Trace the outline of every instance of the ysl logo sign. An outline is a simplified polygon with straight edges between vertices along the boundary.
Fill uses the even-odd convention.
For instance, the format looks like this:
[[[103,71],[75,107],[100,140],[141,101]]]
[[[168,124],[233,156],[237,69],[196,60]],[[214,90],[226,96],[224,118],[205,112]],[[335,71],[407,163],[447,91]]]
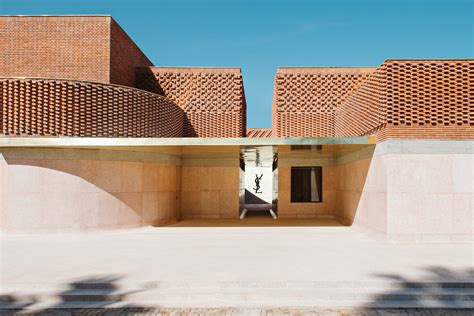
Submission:
[[[262,193],[262,191],[259,191],[260,187],[260,182],[263,176],[263,174],[261,174],[259,178],[258,174],[255,174],[255,183],[256,187],[254,188],[253,188],[256,194],[257,193]]]

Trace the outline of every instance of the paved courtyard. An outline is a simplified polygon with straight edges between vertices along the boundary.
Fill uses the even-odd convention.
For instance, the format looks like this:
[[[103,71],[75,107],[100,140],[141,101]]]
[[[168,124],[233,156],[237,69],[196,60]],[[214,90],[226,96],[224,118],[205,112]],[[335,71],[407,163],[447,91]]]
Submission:
[[[125,292],[130,302],[148,301],[164,306],[218,307],[223,306],[311,306],[330,298],[332,292],[337,298],[337,288],[353,288],[362,295],[357,301],[367,303],[373,297],[372,292],[393,289],[390,284],[395,281],[453,281],[472,282],[473,244],[395,244],[374,240],[347,227],[328,222],[320,222],[313,226],[296,226],[299,221],[288,221],[286,226],[264,225],[251,225],[247,227],[238,226],[239,222],[214,222],[216,226],[209,226],[212,222],[203,221],[187,222],[174,226],[98,232],[32,235],[3,235],[1,242],[1,295],[68,293],[79,282],[94,282],[109,283],[112,290]],[[366,288],[371,288],[371,296],[362,296]]]

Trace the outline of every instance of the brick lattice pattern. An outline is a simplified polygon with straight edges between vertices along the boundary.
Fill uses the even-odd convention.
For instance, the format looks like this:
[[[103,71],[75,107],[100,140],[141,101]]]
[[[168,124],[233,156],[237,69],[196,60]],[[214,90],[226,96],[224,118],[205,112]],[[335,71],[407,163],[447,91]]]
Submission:
[[[335,109],[335,125],[334,136],[354,136],[372,134],[377,128],[381,128],[386,123],[386,116],[383,109],[386,107],[386,95],[384,91],[386,87],[386,75],[385,66],[383,65],[372,74]]]
[[[335,132],[335,109],[343,102],[347,95],[354,91],[360,83],[364,81],[373,70],[373,68],[279,68],[276,75],[273,102],[273,127],[275,136],[296,137],[318,137],[333,136]]]
[[[0,86],[0,134],[6,136],[72,136],[95,137],[178,137],[182,136],[184,113],[177,105],[170,100],[162,96],[141,90],[113,85],[76,81],[32,79],[0,79]]]
[[[138,85],[142,88],[162,94],[176,103],[184,110],[186,117],[184,132],[184,137],[245,137],[245,110],[246,106],[241,73],[240,69],[225,68],[180,68],[153,67],[141,70],[141,80]]]
[[[370,134],[378,130],[378,139],[393,138],[426,138],[465,139],[474,138],[474,60],[388,60],[378,68],[376,72],[353,93],[347,99],[336,111],[336,136],[350,136]]]

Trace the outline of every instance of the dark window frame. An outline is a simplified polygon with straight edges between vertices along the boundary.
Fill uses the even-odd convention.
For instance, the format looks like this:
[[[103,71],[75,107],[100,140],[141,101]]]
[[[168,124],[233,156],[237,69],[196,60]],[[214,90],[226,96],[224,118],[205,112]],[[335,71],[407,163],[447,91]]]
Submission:
[[[322,186],[323,180],[323,166],[301,166],[293,167],[292,165],[290,172],[290,203],[323,203],[323,190]],[[309,186],[309,192],[294,192],[293,189],[297,190],[297,188],[294,188],[294,185],[297,180],[298,174],[297,176],[298,171],[307,170],[311,173],[311,169],[315,169],[318,170],[319,177],[316,175],[317,186],[318,190],[319,200],[315,201],[311,201],[311,189]],[[300,174],[300,180],[303,181],[304,176]],[[299,186],[300,191],[303,190],[303,184]],[[309,196],[309,199],[305,199],[305,197]],[[308,184],[304,187],[308,188]]]

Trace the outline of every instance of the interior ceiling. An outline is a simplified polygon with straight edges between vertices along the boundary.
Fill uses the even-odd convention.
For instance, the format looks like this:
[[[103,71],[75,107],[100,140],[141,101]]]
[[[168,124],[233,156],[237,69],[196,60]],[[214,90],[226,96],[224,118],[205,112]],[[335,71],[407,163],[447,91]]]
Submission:
[[[277,151],[277,146],[246,146],[241,148],[241,157],[244,161],[246,166],[272,166],[273,161]]]

